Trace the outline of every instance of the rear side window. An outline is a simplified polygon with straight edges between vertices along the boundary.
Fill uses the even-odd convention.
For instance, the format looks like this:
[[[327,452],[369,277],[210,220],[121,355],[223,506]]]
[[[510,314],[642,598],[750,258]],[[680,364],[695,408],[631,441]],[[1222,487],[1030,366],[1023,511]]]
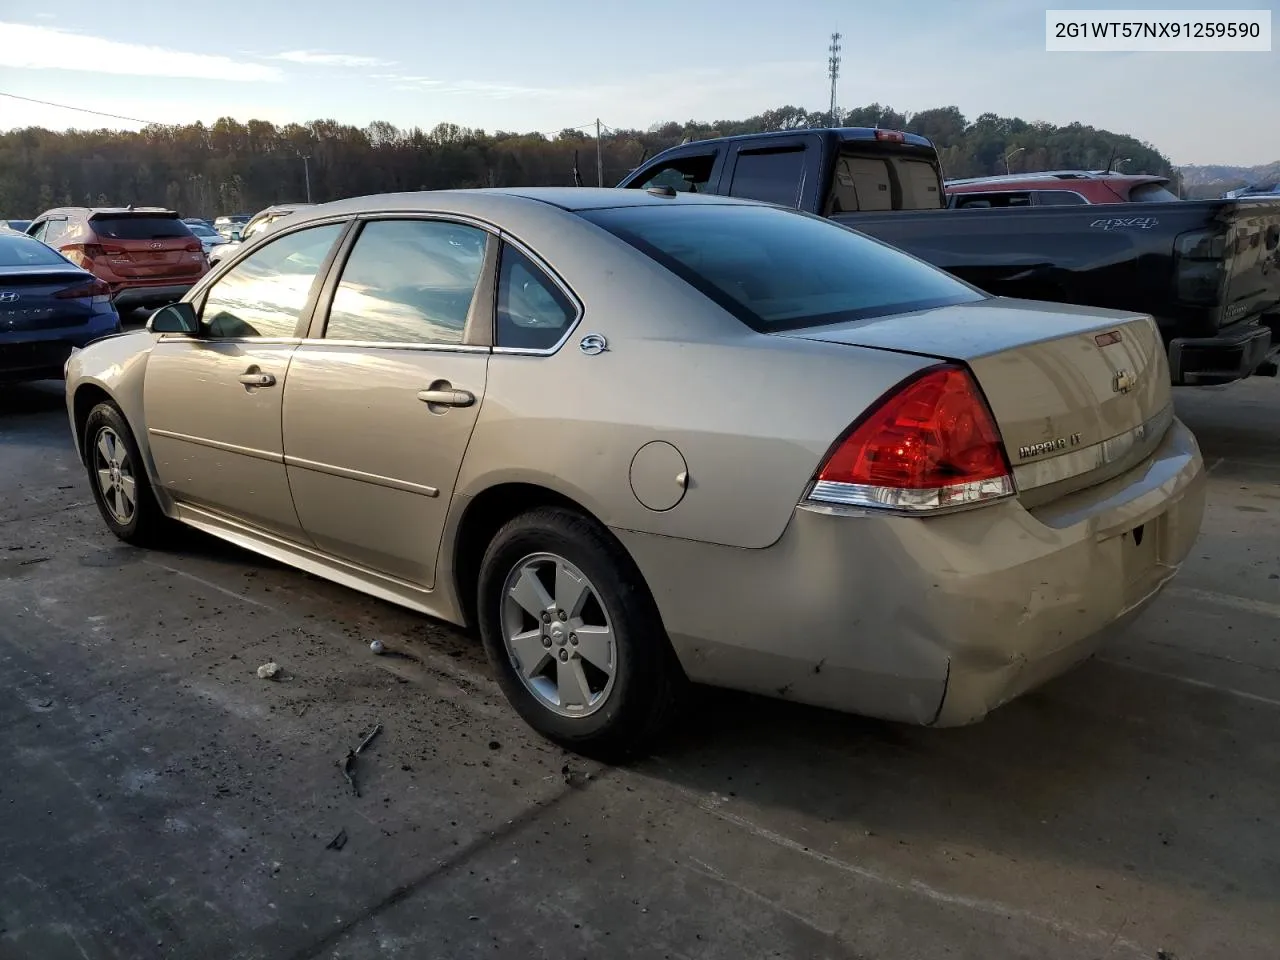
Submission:
[[[497,346],[520,349],[549,350],[561,340],[577,316],[576,308],[559,287],[521,251],[509,244],[504,244],[501,255],[497,301],[495,342]]]
[[[1177,195],[1170,191],[1162,184],[1153,182],[1135,186],[1129,193],[1129,202],[1166,202],[1179,200]]]
[[[49,247],[35,239],[21,235],[11,236],[0,233],[0,267],[49,266],[68,266],[67,261]]]
[[[392,220],[367,223],[358,237],[334,295],[324,336],[328,339],[410,344],[456,344],[462,341],[467,318],[484,263],[487,233],[475,227],[444,221],[416,220]]]
[[[970,208],[989,208],[1026,207],[1031,205],[1031,192],[1000,192],[998,193],[984,193],[958,194],[954,206],[961,209]]]
[[[1087,200],[1077,192],[1066,190],[1046,190],[1037,192],[1037,204],[1042,205],[1072,205],[1087,204]]]
[[[985,295],[934,267],[828,220],[773,208],[744,205],[633,207],[586,211],[580,214],[655,260],[756,331],[767,332],[836,323],[985,299]]]
[[[794,208],[797,204],[805,165],[805,150],[801,148],[791,149],[745,152],[739,153],[735,166],[729,192],[732,196],[768,202]]]
[[[177,218],[137,216],[125,216],[115,217],[92,217],[88,225],[100,239],[130,240],[150,240],[188,237],[192,235],[188,227]]]

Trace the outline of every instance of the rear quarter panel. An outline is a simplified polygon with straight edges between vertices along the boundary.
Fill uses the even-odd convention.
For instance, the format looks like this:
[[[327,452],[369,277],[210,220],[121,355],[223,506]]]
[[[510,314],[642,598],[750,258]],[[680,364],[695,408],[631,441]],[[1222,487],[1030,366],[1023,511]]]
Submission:
[[[664,269],[587,222],[572,220],[540,244],[533,243],[575,291],[586,307],[583,319],[557,354],[544,357],[495,353],[491,359],[488,386],[458,482],[457,494],[470,497],[503,482],[534,482],[574,499],[608,526],[748,548],[767,547],[779,538],[827,451],[855,418],[897,382],[935,360],[867,348],[817,343],[755,333]],[[636,453],[650,441],[665,441],[680,450],[687,468],[687,490],[679,503],[667,510],[647,509],[633,492],[631,470]],[[609,350],[593,357],[582,354],[578,345],[588,333],[605,335]],[[675,489],[678,470],[670,469],[670,483]]]

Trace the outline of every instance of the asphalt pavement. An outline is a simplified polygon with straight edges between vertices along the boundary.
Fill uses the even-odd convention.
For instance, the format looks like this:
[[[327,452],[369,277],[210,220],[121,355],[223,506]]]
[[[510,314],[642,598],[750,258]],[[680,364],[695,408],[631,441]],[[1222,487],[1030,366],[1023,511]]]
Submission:
[[[1131,630],[1092,661],[971,728],[943,731],[910,728],[710,690],[665,753],[628,768],[600,768],[539,740],[504,703],[473,639],[437,623],[195,534],[166,552],[145,552],[114,541],[100,521],[70,443],[59,383],[0,388],[0,959],[214,958],[759,958],[1172,958],[1273,958],[1280,947],[1280,380],[1179,392],[1178,411],[1198,434],[1210,469],[1210,503],[1200,543],[1178,579]],[[351,766],[355,787],[343,776],[342,759],[380,724],[379,732]],[[256,668],[271,660],[283,668],[278,680],[259,680]]]

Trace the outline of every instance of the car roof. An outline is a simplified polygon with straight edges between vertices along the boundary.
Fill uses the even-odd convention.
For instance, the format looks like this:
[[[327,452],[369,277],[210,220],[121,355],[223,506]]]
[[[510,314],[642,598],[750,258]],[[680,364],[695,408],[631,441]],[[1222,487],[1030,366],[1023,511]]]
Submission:
[[[1083,180],[1132,183],[1155,182],[1168,183],[1168,178],[1157,175],[1139,174],[1126,174],[1100,171],[1060,170],[1015,174],[997,175],[969,178],[962,178],[945,181],[944,187],[978,186],[1007,187],[1024,183],[1042,185],[1046,182],[1066,182]]]
[[[674,196],[655,195],[646,190],[590,187],[501,187],[492,188],[427,191],[373,195],[352,198],[314,206],[301,212],[303,220],[319,219],[335,215],[389,212],[421,212],[440,211],[499,217],[504,209],[513,211],[534,202],[571,212],[610,208],[672,205],[762,205],[752,201],[715,195],[678,193]]]
[[[806,134],[815,134],[834,137],[843,142],[876,141],[878,132],[902,133],[904,144],[913,146],[932,147],[932,141],[922,135],[893,130],[889,128],[861,127],[833,127],[831,128],[801,128],[777,131],[732,135],[720,137],[692,140],[660,152],[663,153],[683,147],[708,144],[728,144],[741,141],[753,141],[783,138]]]
[[[131,207],[63,207],[50,209],[41,214],[40,217],[55,215],[79,215],[86,214],[90,216],[107,215],[153,215],[171,217],[177,217],[177,211],[161,207],[133,206]]]

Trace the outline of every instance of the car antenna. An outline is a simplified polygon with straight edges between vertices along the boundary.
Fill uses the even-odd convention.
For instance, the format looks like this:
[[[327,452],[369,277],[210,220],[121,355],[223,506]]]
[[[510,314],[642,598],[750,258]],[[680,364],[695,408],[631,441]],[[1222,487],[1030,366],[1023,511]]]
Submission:
[[[1109,174],[1116,159],[1117,149],[1114,144],[1104,173]]]

